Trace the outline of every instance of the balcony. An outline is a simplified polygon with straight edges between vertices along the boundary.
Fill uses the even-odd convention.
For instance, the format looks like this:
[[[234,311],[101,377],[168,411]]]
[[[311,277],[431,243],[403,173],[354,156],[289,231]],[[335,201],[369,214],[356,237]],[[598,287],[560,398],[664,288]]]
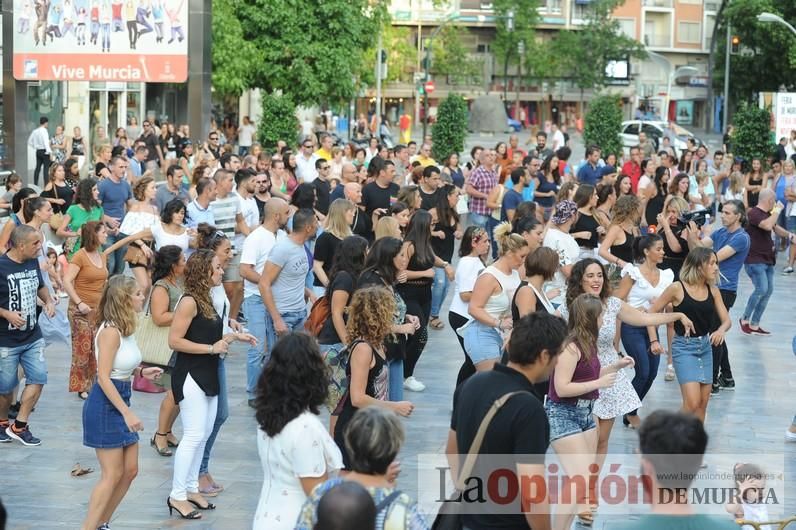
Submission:
[[[673,6],[673,0],[643,0],[642,4],[645,9],[651,9],[660,8],[671,9]]]
[[[656,48],[670,48],[672,45],[672,40],[670,35],[660,34],[650,34],[648,33],[644,35],[644,44],[649,47]]]

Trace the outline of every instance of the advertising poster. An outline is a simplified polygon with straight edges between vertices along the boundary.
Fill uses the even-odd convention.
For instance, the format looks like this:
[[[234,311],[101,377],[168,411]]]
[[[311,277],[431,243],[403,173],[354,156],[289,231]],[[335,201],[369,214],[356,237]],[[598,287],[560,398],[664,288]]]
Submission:
[[[676,123],[680,125],[689,125],[693,124],[694,104],[693,100],[678,100],[676,103]]]
[[[14,0],[14,78],[20,80],[151,82],[186,82],[188,69],[188,0]]]
[[[790,134],[792,130],[796,130],[796,93],[785,93],[781,92],[776,94],[775,104],[773,109],[775,118],[775,133],[776,141],[783,137],[790,138]]]

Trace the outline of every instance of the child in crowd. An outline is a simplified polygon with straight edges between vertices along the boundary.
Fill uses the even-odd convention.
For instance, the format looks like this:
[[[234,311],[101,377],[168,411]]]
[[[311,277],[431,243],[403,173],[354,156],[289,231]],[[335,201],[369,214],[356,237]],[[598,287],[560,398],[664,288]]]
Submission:
[[[55,249],[50,247],[46,251],[48,267],[47,272],[53,287],[57,296],[62,298],[67,296],[63,284],[63,274],[64,268]]]
[[[737,519],[741,519],[751,522],[765,522],[770,521],[767,506],[764,501],[765,495],[765,475],[759,466],[753,464],[737,463],[734,468],[734,480],[737,496],[725,505],[725,509]],[[775,530],[775,525],[765,525],[760,527],[761,530]],[[741,530],[753,530],[752,525],[744,525]]]

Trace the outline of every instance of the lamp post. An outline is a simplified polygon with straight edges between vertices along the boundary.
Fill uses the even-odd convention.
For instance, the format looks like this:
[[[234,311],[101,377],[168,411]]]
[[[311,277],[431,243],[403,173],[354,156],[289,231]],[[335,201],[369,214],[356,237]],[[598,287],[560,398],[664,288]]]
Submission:
[[[665,114],[663,117],[668,122],[669,107],[671,99],[670,91],[671,92],[673,81],[677,78],[685,76],[691,77],[699,73],[697,68],[690,66],[682,66],[674,70],[670,71],[668,81],[666,97],[664,110]]]
[[[758,22],[767,23],[777,23],[781,24],[785,26],[796,36],[796,28],[781,17],[777,15],[772,13],[765,12],[758,15],[757,18]]]

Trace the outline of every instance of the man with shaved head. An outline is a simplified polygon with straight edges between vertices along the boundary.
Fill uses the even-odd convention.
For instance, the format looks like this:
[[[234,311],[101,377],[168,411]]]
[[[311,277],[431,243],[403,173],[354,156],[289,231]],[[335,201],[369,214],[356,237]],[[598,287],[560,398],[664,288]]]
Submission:
[[[244,280],[244,312],[247,318],[250,331],[258,340],[257,345],[248,347],[247,358],[247,392],[249,405],[253,406],[254,392],[262,367],[265,363],[264,352],[271,350],[266,347],[266,310],[258,286],[263,269],[270,253],[276,242],[277,233],[287,224],[290,213],[289,204],[281,198],[273,197],[265,203],[262,224],[251,232],[244,241],[241,254],[240,275]]]
[[[344,163],[342,168],[340,185],[337,186],[331,193],[330,198],[330,202],[340,198],[345,198],[344,189],[345,184],[358,182],[357,175],[357,169],[352,163]]]

